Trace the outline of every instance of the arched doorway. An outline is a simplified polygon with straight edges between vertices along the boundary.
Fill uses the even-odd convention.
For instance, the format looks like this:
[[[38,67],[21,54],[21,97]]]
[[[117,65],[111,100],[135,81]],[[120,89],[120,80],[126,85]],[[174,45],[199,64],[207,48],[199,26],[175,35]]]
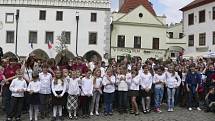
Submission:
[[[73,53],[68,50],[64,50],[60,52],[56,55],[55,60],[57,65],[63,65],[67,64],[67,63],[69,60],[74,58],[75,57]]]
[[[103,60],[102,59],[101,55],[97,52],[95,51],[90,51],[86,53],[83,57],[86,59],[88,59],[86,60],[90,62],[92,59],[99,61]]]
[[[41,49],[37,49],[31,52],[31,53],[35,54],[38,59],[45,60],[49,59],[49,57],[47,53]]]
[[[18,57],[13,53],[9,51],[10,52],[7,52],[3,54],[3,58],[9,58],[15,60],[13,61],[18,61]]]

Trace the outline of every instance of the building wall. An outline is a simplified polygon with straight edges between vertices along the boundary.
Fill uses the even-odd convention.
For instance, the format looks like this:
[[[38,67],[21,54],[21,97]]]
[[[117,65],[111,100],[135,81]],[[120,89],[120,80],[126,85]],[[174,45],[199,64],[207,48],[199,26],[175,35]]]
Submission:
[[[212,13],[213,15],[212,8],[215,7],[215,2],[212,3],[208,4],[186,11],[183,13],[184,21],[184,29],[185,37],[188,43],[188,36],[194,34],[194,47],[188,47],[185,52],[186,53],[190,53],[199,52],[196,49],[196,47],[199,47],[199,33],[206,33],[206,44],[205,48],[207,48],[202,50],[206,52],[210,51],[215,51],[215,45],[212,45],[213,36],[212,32],[215,31],[215,20],[212,19]],[[206,13],[206,22],[202,23],[199,23],[199,11],[201,11],[202,10],[206,10],[205,15]],[[192,13],[194,13],[194,25],[188,25],[188,15]]]
[[[10,44],[6,43],[6,31],[11,30],[15,30],[16,23],[14,19],[14,23],[5,23],[5,13],[12,13],[16,14],[16,10],[19,9],[20,11],[18,35],[18,56],[26,56],[31,52],[36,49],[41,49],[47,52],[50,57],[55,57],[57,53],[54,46],[57,46],[57,38],[61,35],[62,31],[67,31],[71,32],[71,44],[67,45],[69,50],[75,55],[76,37],[76,12],[79,12],[79,29],[78,48],[78,52],[79,56],[83,56],[85,54],[89,51],[93,50],[99,53],[103,57],[104,53],[109,53],[110,49],[110,19],[110,8],[108,8],[109,3],[104,3],[108,6],[101,6],[104,8],[98,8],[94,5],[95,8],[88,8],[83,6],[79,8],[79,7],[65,7],[48,6],[50,7],[44,6],[30,6],[26,7],[22,6],[5,6],[3,3],[0,8],[0,20],[3,24],[3,28],[0,31],[0,44],[3,48],[5,52],[9,51],[14,52],[15,48],[15,43]],[[54,42],[53,49],[49,50],[47,44],[45,44],[45,31],[54,31]],[[29,42],[29,31],[37,31],[37,44],[33,44],[33,49],[31,49]],[[97,45],[89,45],[89,32],[97,32]],[[46,10],[46,20],[39,20],[39,10]],[[63,21],[56,21],[56,11],[63,11]],[[97,13],[97,22],[90,22],[91,13],[95,13],[93,12]],[[15,20],[15,15],[14,18]]]
[[[168,27],[167,32],[173,32],[173,38],[178,39],[179,38],[179,34],[182,33],[183,33],[183,27],[182,23],[177,23],[173,25],[170,25],[170,27]]]

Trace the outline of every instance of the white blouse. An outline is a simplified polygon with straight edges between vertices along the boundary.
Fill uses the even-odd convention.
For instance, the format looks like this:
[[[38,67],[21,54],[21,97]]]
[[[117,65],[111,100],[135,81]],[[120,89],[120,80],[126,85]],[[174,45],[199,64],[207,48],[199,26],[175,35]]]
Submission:
[[[39,74],[39,78],[41,86],[40,84],[40,93],[43,94],[51,94],[51,90],[52,76],[50,73],[44,74],[43,72]]]
[[[40,85],[41,85],[39,81],[39,80],[35,81],[32,81],[29,83],[27,91],[31,91],[32,89],[33,93],[39,93],[40,89]]]
[[[181,78],[179,76],[177,72],[175,72],[174,76],[172,73],[166,72],[166,78],[167,76],[166,84],[168,88],[175,88],[179,86],[180,86],[181,82]]]
[[[115,92],[115,84],[116,80],[115,76],[108,77],[111,79],[109,80],[106,74],[103,78],[103,79],[102,83],[104,87],[103,91],[106,93],[111,93]]]
[[[155,84],[155,88],[160,88],[164,87],[164,85],[166,81],[166,74],[164,73],[161,75],[155,74],[154,76],[153,83]],[[157,83],[160,81],[162,81],[162,83]]]
[[[134,90],[138,91],[139,89],[139,87],[141,79],[139,75],[135,76],[135,77],[128,80],[129,88],[129,90]]]
[[[92,96],[93,94],[93,82],[92,78],[88,78],[84,77],[81,81],[81,85],[80,83],[81,87],[81,96]]]
[[[63,96],[66,91],[66,86],[67,88],[66,83],[61,82],[64,80],[58,79],[57,82],[57,84],[54,83],[55,80],[52,81],[52,91],[55,97],[56,95],[57,97],[57,93],[55,92],[60,91],[61,91],[63,92],[59,95],[62,96]]]
[[[118,86],[118,91],[128,91],[128,84],[127,80],[128,80],[125,75],[119,75],[118,74],[116,83]],[[129,76],[128,77],[129,79]]]
[[[71,78],[69,79],[68,88],[68,94],[73,95],[80,95],[80,87],[79,89],[80,78],[73,79]]]
[[[141,89],[151,89],[153,81],[153,75],[152,77],[151,73],[148,72],[147,74],[143,73],[141,75],[141,79],[140,86],[141,84]]]

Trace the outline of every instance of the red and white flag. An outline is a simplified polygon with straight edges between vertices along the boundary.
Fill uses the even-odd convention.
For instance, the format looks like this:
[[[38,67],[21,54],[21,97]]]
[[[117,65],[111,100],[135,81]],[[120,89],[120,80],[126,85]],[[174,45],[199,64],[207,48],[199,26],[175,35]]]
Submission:
[[[49,39],[48,44],[48,49],[52,49],[52,43]]]

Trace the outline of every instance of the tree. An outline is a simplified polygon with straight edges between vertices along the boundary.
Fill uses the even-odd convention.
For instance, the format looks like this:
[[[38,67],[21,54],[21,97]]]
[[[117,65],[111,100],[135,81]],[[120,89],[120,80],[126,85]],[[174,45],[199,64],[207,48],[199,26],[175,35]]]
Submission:
[[[60,37],[59,35],[58,38],[58,42],[56,47],[55,48],[57,53],[63,52],[62,51],[67,49],[66,41],[67,41],[65,34],[65,32],[62,32]]]

